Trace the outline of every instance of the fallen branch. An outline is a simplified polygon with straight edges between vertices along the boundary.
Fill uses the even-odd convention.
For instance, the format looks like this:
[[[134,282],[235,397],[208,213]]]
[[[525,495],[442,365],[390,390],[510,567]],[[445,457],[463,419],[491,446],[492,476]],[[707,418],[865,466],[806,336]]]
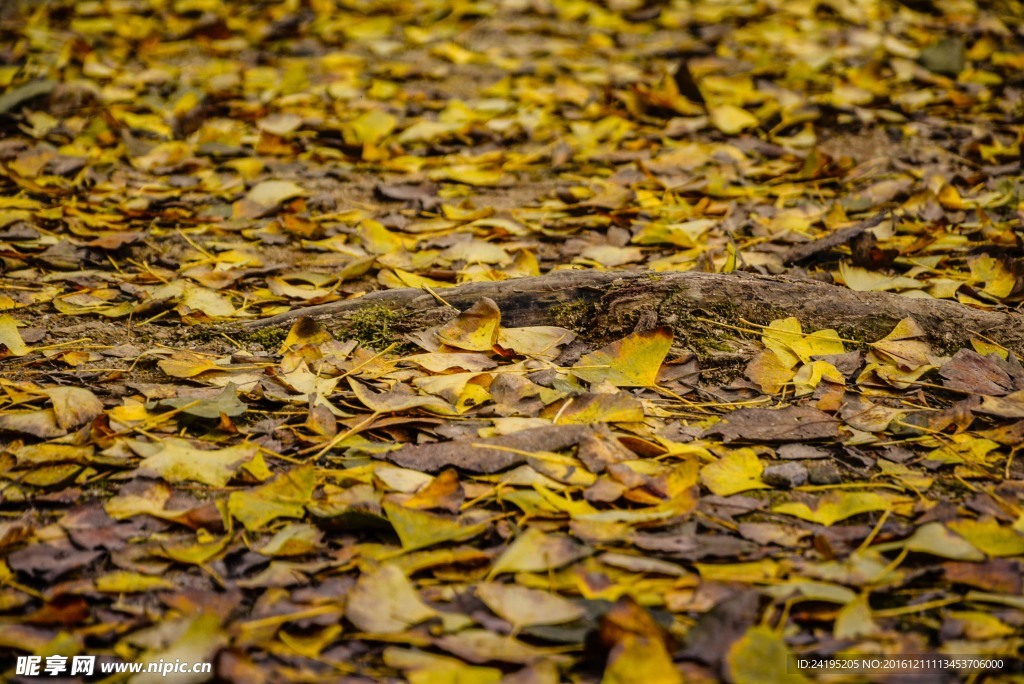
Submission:
[[[880,213],[874,217],[851,226],[833,231],[823,237],[813,241],[796,245],[783,254],[783,263],[792,264],[801,262],[833,249],[838,246],[846,244],[866,231],[879,225],[888,217],[888,213]]]
[[[1024,355],[1024,316],[1012,311],[987,311],[944,300],[913,298],[882,292],[859,292],[816,281],[740,273],[722,274],[695,272],[606,272],[570,270],[534,277],[494,282],[472,283],[441,290],[436,295],[412,288],[374,292],[359,298],[309,307],[241,325],[242,331],[289,324],[303,316],[311,317],[342,337],[355,318],[374,308],[395,313],[402,331],[417,330],[440,324],[485,296],[499,304],[504,326],[558,325],[576,330],[586,337],[600,338],[661,324],[673,326],[680,344],[696,349],[711,347],[740,337],[734,330],[719,325],[767,324],[771,320],[795,315],[806,329],[836,328],[841,337],[870,343],[887,335],[899,320],[912,316],[940,349],[948,351],[968,345],[971,337],[983,337]]]

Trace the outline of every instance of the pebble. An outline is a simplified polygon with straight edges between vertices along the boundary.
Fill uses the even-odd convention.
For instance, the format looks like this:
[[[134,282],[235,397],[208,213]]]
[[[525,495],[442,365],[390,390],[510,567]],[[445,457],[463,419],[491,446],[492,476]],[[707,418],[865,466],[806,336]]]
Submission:
[[[834,462],[830,460],[828,461],[821,461],[812,463],[808,469],[810,483],[816,485],[822,485],[837,484],[841,482],[841,474],[838,468]]]
[[[768,465],[763,472],[761,478],[764,482],[775,487],[789,489],[797,487],[806,483],[808,479],[808,468],[800,463],[790,462],[785,463]]]

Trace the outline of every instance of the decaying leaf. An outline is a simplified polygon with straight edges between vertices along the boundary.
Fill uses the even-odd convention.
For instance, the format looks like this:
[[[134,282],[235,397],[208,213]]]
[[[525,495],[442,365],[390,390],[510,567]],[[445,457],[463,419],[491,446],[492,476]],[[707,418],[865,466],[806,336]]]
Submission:
[[[315,469],[309,466],[300,466],[276,476],[265,484],[252,489],[234,492],[228,497],[227,506],[230,513],[248,529],[253,530],[261,529],[270,521],[279,518],[301,518],[308,503],[310,503],[316,479]]]
[[[709,432],[719,434],[726,442],[737,441],[769,441],[792,442],[834,438],[838,436],[838,422],[831,416],[819,410],[804,406],[790,406],[780,409],[740,409],[729,414],[720,424],[713,426]]]
[[[491,576],[509,572],[542,572],[560,567],[589,554],[590,550],[586,547],[578,544],[566,535],[556,534],[550,535],[533,528],[529,528],[511,544],[495,562],[491,570]]]
[[[584,616],[585,612],[581,607],[565,599],[551,593],[510,584],[490,582],[478,585],[475,591],[476,595],[493,611],[518,629],[527,626],[571,622]]]
[[[362,631],[381,634],[402,632],[411,626],[435,617],[437,613],[423,602],[404,573],[395,564],[385,564],[373,571],[363,574],[349,595],[345,612],[346,618]]]
[[[217,450],[200,450],[182,439],[171,439],[160,444],[155,450],[149,445],[136,447],[146,456],[139,464],[140,471],[144,474],[156,474],[171,483],[179,483],[189,481],[199,482],[214,487],[224,487],[241,466],[251,461],[259,451],[255,444],[242,444]]]

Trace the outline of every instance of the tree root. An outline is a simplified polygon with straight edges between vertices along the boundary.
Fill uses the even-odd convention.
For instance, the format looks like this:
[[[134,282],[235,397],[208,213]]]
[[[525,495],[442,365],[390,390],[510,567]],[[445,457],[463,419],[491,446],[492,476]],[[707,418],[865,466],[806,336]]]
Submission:
[[[740,340],[749,339],[772,320],[795,315],[806,331],[827,328],[837,329],[841,337],[867,343],[883,338],[903,318],[912,317],[923,327],[939,350],[946,353],[967,345],[971,337],[989,340],[1024,355],[1024,316],[1013,311],[976,309],[953,301],[907,297],[883,292],[859,292],[817,281],[742,273],[724,274],[696,272],[608,272],[567,270],[536,277],[462,285],[429,293],[414,288],[374,292],[358,298],[299,309],[261,320],[241,324],[241,332],[274,326],[284,326],[305,315],[315,319],[338,337],[352,337],[352,327],[365,324],[368,312],[377,311],[386,317],[396,333],[411,332],[443,323],[484,296],[495,300],[502,313],[502,324],[507,327],[554,325],[570,328],[591,340],[607,339],[636,329],[668,324],[676,331],[678,344],[695,350],[728,352]]]

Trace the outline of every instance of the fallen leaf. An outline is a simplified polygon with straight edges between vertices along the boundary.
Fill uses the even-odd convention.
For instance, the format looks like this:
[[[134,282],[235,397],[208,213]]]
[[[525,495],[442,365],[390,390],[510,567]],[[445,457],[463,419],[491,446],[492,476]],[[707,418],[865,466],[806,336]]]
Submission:
[[[667,636],[646,611],[629,597],[617,601],[602,618],[599,629],[599,637],[603,646],[608,650],[608,658],[602,681],[622,683],[638,681],[655,682],[662,684],[676,684],[684,681],[681,673],[675,666],[669,653],[670,644]]]
[[[527,455],[532,452],[559,450],[575,444],[591,432],[589,426],[551,426],[526,429],[504,436],[417,445],[406,445],[394,451],[388,452],[384,457],[395,464],[428,472],[436,472],[451,466],[473,472],[492,473],[501,471],[526,462]]]
[[[754,489],[771,488],[760,479],[764,467],[753,450],[749,449],[738,449],[728,453],[717,460],[702,467],[700,473],[701,483],[714,494],[720,496],[726,496]]]
[[[362,631],[375,634],[390,634],[402,632],[415,625],[435,617],[438,613],[424,603],[404,573],[395,564],[384,564],[373,570],[362,574],[348,596],[345,611],[346,618]]]
[[[797,442],[820,439],[835,439],[838,435],[838,421],[822,411],[807,406],[788,406],[780,409],[745,408],[736,410],[728,414],[721,423],[713,426],[707,431],[711,434],[720,434],[725,442],[740,441],[766,441]]]
[[[491,577],[508,572],[542,572],[560,567],[590,554],[589,548],[576,544],[569,536],[558,534],[546,534],[535,528],[530,527],[513,541],[495,562],[490,573]]]
[[[725,658],[725,670],[730,680],[736,684],[798,684],[808,681],[800,672],[792,673],[789,668],[791,654],[785,642],[780,635],[768,628],[759,626],[751,628],[731,646]]]
[[[476,586],[475,593],[489,608],[519,630],[523,627],[535,625],[557,624],[574,621],[584,616],[586,612],[576,604],[552,593],[510,584],[487,582]]]
[[[640,387],[651,386],[656,383],[658,372],[672,344],[673,336],[671,328],[659,327],[647,332],[635,333],[593,352],[583,355],[573,367],[573,373],[585,381],[593,384],[607,382],[618,387]]]
[[[1001,525],[993,517],[979,520],[959,519],[948,522],[949,528],[969,541],[972,545],[991,557],[1007,557],[1024,555],[1024,534],[1012,527]],[[982,558],[957,558],[954,560],[982,560]]]
[[[172,483],[191,481],[203,483],[215,487],[225,487],[243,465],[251,461],[259,451],[255,444],[245,443],[221,449],[205,450],[196,448],[186,440],[174,438],[155,445],[145,444],[144,453],[149,453],[139,464],[140,472],[155,474]]]
[[[473,306],[461,313],[454,319],[440,328],[437,332],[438,338],[444,343],[453,347],[470,351],[490,351],[497,341],[501,318],[500,312],[494,301],[485,297],[476,302]]]
[[[985,555],[979,551],[977,546],[969,541],[967,535],[958,536],[945,526],[937,522],[931,522],[918,527],[903,545],[907,551],[921,552],[948,559],[966,561],[981,561],[985,559]]]
[[[890,498],[871,492],[847,492],[837,491],[828,493],[817,500],[813,508],[802,502],[789,502],[778,504],[772,508],[772,512],[790,515],[805,520],[828,526],[862,513],[888,510],[894,505]]]
[[[446,635],[433,640],[437,647],[472,663],[500,662],[522,664],[528,664],[544,661],[556,661],[561,658],[552,650],[543,650],[526,644],[510,636],[501,635],[484,629],[468,629],[455,634]]]
[[[450,541],[462,541],[477,536],[488,528],[487,522],[468,523],[424,511],[414,510],[386,502],[382,506],[401,541],[403,549],[407,551],[423,548]]]
[[[265,484],[255,488],[232,492],[228,497],[227,508],[231,515],[238,520],[249,530],[259,530],[272,520],[283,517],[288,518],[301,518],[304,514],[306,504],[310,503],[316,480],[316,471],[311,465],[304,465],[280,474]]]
[[[852,640],[871,636],[879,632],[879,628],[874,620],[867,593],[863,593],[844,605],[836,617],[834,629],[834,635],[836,639],[847,639]]]
[[[104,412],[104,405],[89,389],[73,387],[56,387],[47,389],[46,393],[53,405],[54,413],[58,425],[64,429],[73,429],[91,421]]]
[[[2,314],[0,317],[0,345],[2,345],[8,355],[15,356],[23,356],[28,354],[32,351],[25,343],[18,330],[18,321],[8,314]]]
[[[273,212],[282,204],[287,201],[307,194],[303,188],[294,182],[279,180],[270,180],[259,183],[252,188],[243,199],[235,203],[233,208],[235,217],[240,218],[259,218]]]
[[[943,379],[943,384],[952,389],[977,394],[992,396],[1003,396],[1017,389],[1009,373],[1003,369],[1004,361],[997,356],[984,357],[972,350],[962,348],[948,361],[940,367],[939,372]]]
[[[722,132],[728,135],[735,135],[747,129],[757,127],[759,123],[758,118],[741,108],[730,104],[709,107],[709,113],[712,124]]]

